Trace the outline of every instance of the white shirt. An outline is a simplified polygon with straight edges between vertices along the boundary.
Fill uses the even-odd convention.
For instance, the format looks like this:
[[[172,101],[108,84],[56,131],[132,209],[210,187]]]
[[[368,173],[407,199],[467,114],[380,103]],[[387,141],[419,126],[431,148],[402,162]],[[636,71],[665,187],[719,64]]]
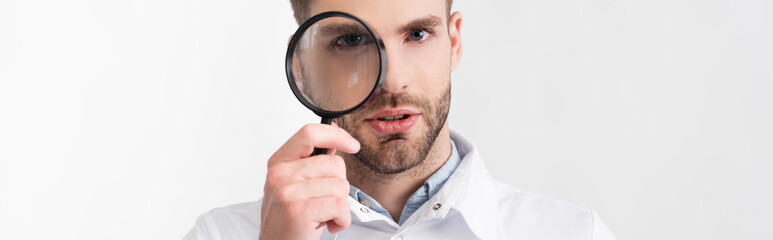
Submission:
[[[614,240],[615,238],[594,211],[518,189],[491,178],[475,146],[466,138],[451,130],[451,135],[462,158],[462,162],[440,190],[406,220],[401,226],[392,219],[369,209],[352,198],[348,198],[350,211],[352,215],[352,225],[335,235],[324,230],[320,239],[390,239],[397,240],[420,239],[518,239],[541,240]],[[192,230],[185,236],[185,240],[259,239],[261,201],[245,203],[214,209],[200,216]]]

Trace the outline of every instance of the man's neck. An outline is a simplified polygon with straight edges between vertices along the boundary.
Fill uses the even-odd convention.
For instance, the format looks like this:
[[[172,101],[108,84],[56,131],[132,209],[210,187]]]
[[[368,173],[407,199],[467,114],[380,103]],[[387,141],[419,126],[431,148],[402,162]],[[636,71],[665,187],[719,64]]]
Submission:
[[[399,220],[406,202],[411,195],[420,188],[427,179],[441,167],[450,158],[451,151],[450,135],[447,124],[438,135],[426,158],[421,164],[402,173],[387,175],[376,173],[369,169],[361,163],[356,163],[348,164],[347,177],[350,183],[377,201],[383,207],[387,210],[395,221]],[[374,178],[379,178],[379,180],[374,181]],[[350,168],[358,168],[357,171]]]

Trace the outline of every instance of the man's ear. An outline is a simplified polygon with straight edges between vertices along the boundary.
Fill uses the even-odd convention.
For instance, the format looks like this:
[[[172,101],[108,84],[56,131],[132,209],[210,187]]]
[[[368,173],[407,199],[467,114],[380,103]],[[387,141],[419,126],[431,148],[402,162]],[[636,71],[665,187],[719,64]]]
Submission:
[[[449,29],[449,36],[451,44],[451,71],[454,71],[459,64],[462,54],[462,43],[461,34],[462,20],[463,18],[461,13],[457,11],[450,16],[448,25]]]
[[[288,37],[287,44],[289,47],[289,44],[291,41],[294,35],[292,34]]]

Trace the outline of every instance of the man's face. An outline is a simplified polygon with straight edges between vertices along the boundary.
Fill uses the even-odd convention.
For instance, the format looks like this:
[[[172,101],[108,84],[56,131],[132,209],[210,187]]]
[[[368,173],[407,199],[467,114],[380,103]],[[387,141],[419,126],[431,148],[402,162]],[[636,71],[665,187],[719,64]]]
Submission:
[[[362,163],[378,173],[387,174],[400,173],[421,163],[427,156],[438,134],[447,127],[446,122],[450,101],[450,75],[452,65],[452,42],[449,37],[448,20],[445,0],[395,0],[383,1],[361,0],[313,0],[310,9],[311,16],[328,11],[342,11],[350,13],[365,21],[380,35],[386,47],[388,62],[388,67],[385,81],[381,91],[363,108],[334,121],[360,141],[362,147],[359,153],[345,157]]]

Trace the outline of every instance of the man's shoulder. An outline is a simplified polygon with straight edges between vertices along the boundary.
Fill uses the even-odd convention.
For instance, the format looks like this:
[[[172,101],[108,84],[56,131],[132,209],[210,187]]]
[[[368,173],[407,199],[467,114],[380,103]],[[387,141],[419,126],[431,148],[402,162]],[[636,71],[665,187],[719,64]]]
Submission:
[[[588,208],[583,207],[561,200],[521,189],[500,181],[494,180],[494,187],[497,191],[499,202],[499,207],[511,210],[522,212],[526,211],[530,213],[550,214],[573,215],[573,216],[588,217],[592,215],[592,210]]]
[[[215,208],[199,216],[193,229],[185,236],[184,240],[217,239],[256,239],[259,234],[262,198],[258,201],[239,203],[223,207]]]
[[[598,239],[599,231],[608,231],[592,209],[576,205],[554,198],[527,191],[499,181],[494,180],[494,186],[498,195],[498,208],[500,212],[500,219],[504,225],[522,229],[516,232],[518,236],[510,236],[528,238],[536,236],[546,236],[550,235],[560,240],[564,236],[587,236],[587,239]]]
[[[262,200],[262,198],[257,201],[238,203],[223,207],[215,208],[204,214],[216,222],[220,223],[224,222],[235,223],[242,223],[258,227],[260,223],[260,215]]]
[[[215,208],[209,211],[208,214],[216,216],[226,216],[236,214],[251,214],[256,211],[260,211],[261,206],[262,198],[257,201],[246,202],[233,204],[228,206]]]

